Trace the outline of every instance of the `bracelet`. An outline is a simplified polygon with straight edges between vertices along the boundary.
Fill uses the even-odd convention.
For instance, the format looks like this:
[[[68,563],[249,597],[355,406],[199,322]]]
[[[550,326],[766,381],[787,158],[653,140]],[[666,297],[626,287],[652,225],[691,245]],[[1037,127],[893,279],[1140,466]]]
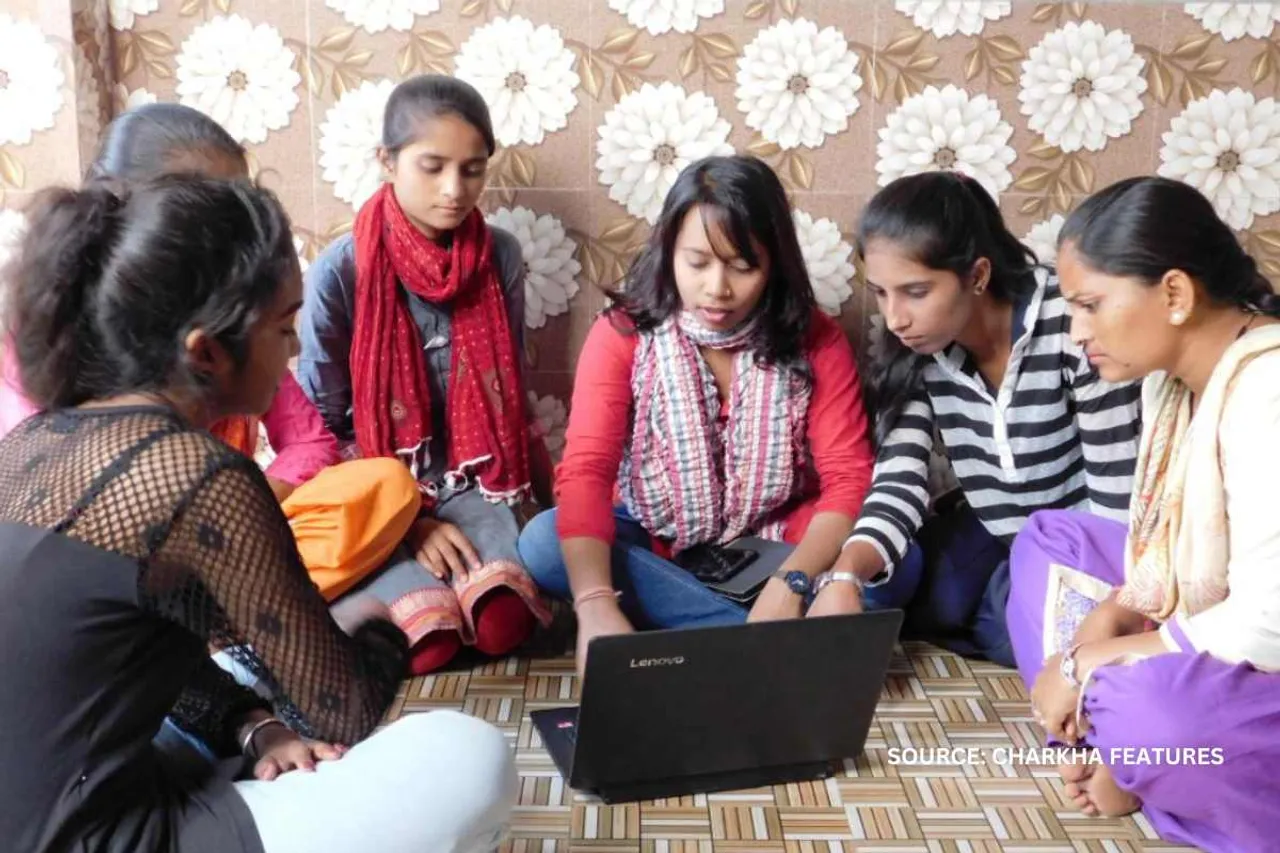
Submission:
[[[588,590],[577,595],[573,601],[573,608],[576,612],[581,605],[592,600],[611,597],[617,599],[621,597],[621,592],[615,590],[607,587],[597,587]]]
[[[242,740],[241,747],[242,753],[256,760],[259,756],[255,748],[253,749],[255,736],[263,729],[273,725],[283,726],[287,728],[286,724],[277,718],[273,717],[269,717],[255,723]]]
[[[854,573],[839,571],[827,571],[818,576],[814,584],[815,593],[820,592],[834,582],[844,582],[853,584],[861,595],[866,589],[866,581]]]
[[[1081,687],[1081,682],[1077,676],[1077,664],[1076,655],[1082,644],[1077,643],[1066,651],[1060,659],[1059,672],[1071,687],[1078,689]]]

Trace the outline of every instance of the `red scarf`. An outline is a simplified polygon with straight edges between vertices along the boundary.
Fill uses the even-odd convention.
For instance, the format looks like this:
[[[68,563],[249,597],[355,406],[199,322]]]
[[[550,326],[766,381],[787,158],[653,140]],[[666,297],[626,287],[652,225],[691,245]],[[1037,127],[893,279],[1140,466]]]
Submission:
[[[416,229],[399,206],[390,184],[385,184],[360,210],[355,222],[356,278],[354,329],[350,359],[353,388],[353,415],[356,441],[363,457],[421,457],[419,449],[429,440],[432,420],[427,367],[419,332],[405,300],[399,297],[399,285],[432,303],[451,307],[451,361],[446,404],[449,473],[477,469],[481,492],[491,501],[518,502],[529,489],[525,410],[521,376],[502,291],[492,260],[492,237],[480,213],[475,209],[453,233],[451,247],[442,247]]]

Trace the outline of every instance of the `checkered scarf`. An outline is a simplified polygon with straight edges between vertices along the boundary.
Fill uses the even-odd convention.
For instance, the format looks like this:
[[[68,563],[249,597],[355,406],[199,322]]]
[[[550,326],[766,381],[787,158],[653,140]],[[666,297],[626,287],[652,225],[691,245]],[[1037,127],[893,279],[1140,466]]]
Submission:
[[[783,366],[756,364],[754,351],[743,346],[754,331],[758,316],[727,332],[710,331],[686,311],[640,337],[632,375],[632,390],[636,408],[631,440],[625,448],[620,475],[621,497],[630,514],[655,536],[671,541],[675,553],[704,542],[725,543],[745,534],[781,540],[783,530],[782,511],[803,485],[799,480],[807,461],[806,426],[810,392],[807,385]],[[720,400],[714,376],[699,352],[699,347],[737,351],[726,425],[719,422]]]

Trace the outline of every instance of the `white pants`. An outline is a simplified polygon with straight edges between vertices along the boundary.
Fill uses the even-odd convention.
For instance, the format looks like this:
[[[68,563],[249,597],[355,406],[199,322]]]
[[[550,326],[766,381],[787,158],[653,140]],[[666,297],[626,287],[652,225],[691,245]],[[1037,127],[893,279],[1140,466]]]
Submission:
[[[253,780],[234,784],[252,813],[266,853],[479,853],[495,850],[506,834],[518,784],[512,750],[499,730],[480,720],[451,710],[407,715],[351,749],[341,760],[319,763],[314,773],[293,771],[269,782]]]

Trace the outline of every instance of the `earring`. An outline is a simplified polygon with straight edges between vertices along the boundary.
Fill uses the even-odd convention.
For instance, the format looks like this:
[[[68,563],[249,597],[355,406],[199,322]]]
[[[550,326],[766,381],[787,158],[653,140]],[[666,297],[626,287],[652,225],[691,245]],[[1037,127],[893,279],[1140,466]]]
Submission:
[[[1170,322],[1176,326],[1180,326],[1186,322],[1187,316],[1185,312],[1181,311],[1175,311],[1170,316]]]

